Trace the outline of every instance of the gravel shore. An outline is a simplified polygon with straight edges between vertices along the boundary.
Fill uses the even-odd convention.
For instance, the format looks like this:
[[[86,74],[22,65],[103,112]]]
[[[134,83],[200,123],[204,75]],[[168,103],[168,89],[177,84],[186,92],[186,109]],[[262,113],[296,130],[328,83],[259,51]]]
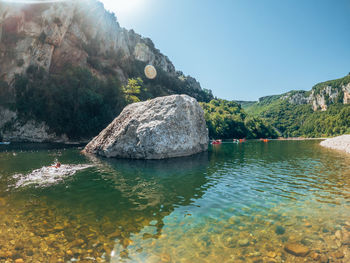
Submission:
[[[350,153],[350,135],[343,135],[334,138],[326,139],[326,140],[321,142],[320,145],[325,147],[337,150],[346,151],[344,152]]]

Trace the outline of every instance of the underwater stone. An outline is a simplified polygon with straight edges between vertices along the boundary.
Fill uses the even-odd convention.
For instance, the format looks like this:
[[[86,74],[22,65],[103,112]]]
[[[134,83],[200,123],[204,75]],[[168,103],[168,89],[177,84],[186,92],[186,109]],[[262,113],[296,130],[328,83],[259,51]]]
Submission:
[[[249,246],[250,243],[248,239],[242,239],[238,241],[238,245],[242,247],[247,246]]]
[[[275,233],[279,235],[281,235],[285,233],[285,228],[281,226],[277,226],[275,230]]]
[[[275,252],[271,251],[269,251],[268,253],[267,251],[267,255],[266,253],[267,257],[271,258],[275,258],[277,255]]]
[[[288,243],[290,244],[286,244],[284,248],[286,252],[287,252],[293,255],[297,256],[304,257],[310,252],[309,248],[303,245],[296,243]]]

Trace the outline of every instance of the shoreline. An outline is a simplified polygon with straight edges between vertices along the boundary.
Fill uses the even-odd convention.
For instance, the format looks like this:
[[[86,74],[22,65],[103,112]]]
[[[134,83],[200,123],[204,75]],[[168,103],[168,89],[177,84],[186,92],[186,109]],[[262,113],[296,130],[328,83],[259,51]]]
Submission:
[[[343,135],[336,137],[327,139],[321,142],[320,145],[326,148],[327,148],[344,152],[350,154],[350,135]]]
[[[292,137],[286,138],[280,137],[276,139],[270,139],[273,140],[286,141],[291,140],[295,141],[310,140],[323,140],[330,139],[326,137],[312,138],[296,137]]]

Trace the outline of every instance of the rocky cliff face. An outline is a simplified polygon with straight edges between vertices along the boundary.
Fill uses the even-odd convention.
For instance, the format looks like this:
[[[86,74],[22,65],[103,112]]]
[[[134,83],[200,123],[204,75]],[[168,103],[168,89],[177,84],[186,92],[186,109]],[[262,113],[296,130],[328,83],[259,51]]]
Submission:
[[[90,56],[100,57],[102,64],[110,66],[123,80],[127,77],[118,65],[124,57],[129,57],[156,66],[170,73],[176,74],[175,69],[170,60],[156,49],[150,39],[141,37],[132,30],[129,31],[119,26],[114,15],[109,13],[104,9],[102,4],[94,0],[82,1],[77,0],[50,4],[22,5],[18,4],[0,3],[0,58],[1,76],[10,83],[16,73],[24,73],[29,65],[38,65],[49,71],[57,72],[68,63],[79,66],[85,66],[95,70],[88,62]]]
[[[298,104],[296,105],[307,104],[311,104],[314,111],[320,110],[325,111],[330,104],[337,103],[350,104],[350,75],[346,76],[346,77],[317,84],[313,87],[311,91],[291,91],[281,95],[267,96],[259,99],[259,103],[263,103],[267,104],[277,99],[285,100],[292,104]]]
[[[330,104],[338,103],[349,104],[350,102],[350,74],[342,78],[328,81],[317,84],[313,87],[309,98],[311,103],[314,110],[315,111],[319,110],[326,111]]]
[[[87,68],[96,76],[101,79],[106,79],[105,71],[116,76],[122,83],[126,83],[130,73],[127,69],[136,61],[145,64],[151,64],[168,75],[180,80],[184,87],[196,94],[201,88],[199,83],[193,78],[185,75],[181,72],[176,70],[171,61],[156,48],[151,40],[143,37],[133,31],[122,28],[117,21],[115,15],[106,11],[101,3],[96,0],[76,0],[45,4],[23,4],[4,2],[0,2],[0,80],[12,85],[16,74],[25,74],[31,66],[40,66],[47,72],[51,74],[58,74],[68,65]],[[0,121],[0,137],[11,139],[39,141],[41,137],[52,141],[54,136],[48,132],[44,136],[43,132],[50,129],[43,124],[31,121],[25,124],[16,118],[16,112],[11,112],[11,122]],[[25,134],[28,129],[23,129],[26,124],[33,128],[29,134]],[[3,130],[8,127],[10,122],[13,130],[7,129],[6,135]],[[0,113],[9,116],[8,112],[1,113],[1,108]],[[55,140],[61,140],[61,137],[55,137]],[[40,132],[32,134],[36,130],[40,130]],[[22,132],[16,132],[19,128]]]
[[[283,101],[284,100],[288,100],[289,103],[294,104],[299,104],[297,105],[305,104],[309,104],[310,102],[310,96],[308,96],[308,92],[302,91],[291,91],[293,92],[288,92],[288,93],[282,96]]]

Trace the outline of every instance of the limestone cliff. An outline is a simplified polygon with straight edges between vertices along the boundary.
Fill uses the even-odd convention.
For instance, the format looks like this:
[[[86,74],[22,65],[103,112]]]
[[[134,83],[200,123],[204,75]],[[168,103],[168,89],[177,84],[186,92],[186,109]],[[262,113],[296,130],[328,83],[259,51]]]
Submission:
[[[124,84],[133,72],[131,68],[141,65],[151,64],[167,76],[178,79],[186,91],[182,92],[195,97],[202,91],[199,83],[193,78],[185,75],[180,71],[176,71],[171,61],[157,49],[149,38],[144,38],[132,30],[128,30],[120,26],[114,14],[107,12],[101,3],[96,0],[76,0],[45,4],[23,4],[4,2],[0,2],[0,80],[12,85],[16,74],[25,74],[31,66],[39,66],[43,68],[50,74],[58,74],[68,65],[87,68],[98,78],[105,79],[107,74],[116,76]],[[16,113],[12,112],[11,122],[0,121],[0,137],[11,139],[37,140],[43,137],[51,141],[53,137],[48,132],[45,137],[41,132],[37,133],[37,139],[33,139],[32,131],[28,134],[21,135],[14,131],[20,129],[25,133],[27,129],[22,129],[26,124],[16,119]],[[44,128],[45,124],[36,124],[30,119],[30,125],[34,125],[41,131],[48,131],[49,127]],[[169,88],[168,93],[173,94],[180,92]],[[13,128],[13,134],[9,128],[10,123]],[[3,131],[7,126],[7,134]],[[55,139],[60,140],[60,136]]]
[[[312,92],[310,96],[310,100],[312,101],[312,105],[314,110],[321,110],[325,111],[330,104],[334,103],[338,103],[349,104],[350,102],[350,75],[346,76],[346,77],[317,84],[313,87]]]
[[[266,96],[258,99],[260,104],[269,104],[278,99],[281,100],[287,101],[292,104],[298,104],[296,105],[307,104],[311,104],[314,111],[320,110],[325,111],[330,104],[337,103],[350,104],[350,75],[349,75],[342,78],[328,81],[317,84],[313,87],[311,91],[291,91],[280,95]]]
[[[99,57],[101,64],[111,67],[122,79],[127,77],[118,64],[127,57],[131,57],[137,60],[154,65],[169,73],[176,74],[175,68],[169,59],[158,51],[150,39],[141,37],[132,30],[129,31],[119,26],[115,16],[105,10],[102,4],[94,0],[71,1],[47,4],[23,5],[18,4],[0,3],[0,59],[1,76],[10,83],[16,73],[24,73],[29,65],[39,65],[49,71],[57,72],[68,63],[75,65],[90,67],[97,74],[101,73],[89,64],[89,57]]]

